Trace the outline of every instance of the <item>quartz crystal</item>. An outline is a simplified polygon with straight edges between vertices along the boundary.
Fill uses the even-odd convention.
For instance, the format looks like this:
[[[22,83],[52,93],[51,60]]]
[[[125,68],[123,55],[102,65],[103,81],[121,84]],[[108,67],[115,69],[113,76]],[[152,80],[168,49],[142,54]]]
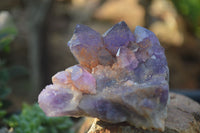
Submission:
[[[52,77],[53,84],[48,86],[39,94],[38,101],[40,106],[48,116],[64,116],[64,115],[77,117],[86,116],[95,117],[107,122],[114,123],[126,122],[138,128],[164,130],[164,121],[167,116],[167,106],[169,99],[169,92],[168,79],[169,72],[165,55],[164,50],[154,33],[142,27],[137,26],[133,34],[124,21],[114,25],[114,26],[101,36],[99,33],[88,27],[83,25],[77,25],[71,40],[67,43],[71,51],[80,64],[68,68],[64,71],[59,72]]]

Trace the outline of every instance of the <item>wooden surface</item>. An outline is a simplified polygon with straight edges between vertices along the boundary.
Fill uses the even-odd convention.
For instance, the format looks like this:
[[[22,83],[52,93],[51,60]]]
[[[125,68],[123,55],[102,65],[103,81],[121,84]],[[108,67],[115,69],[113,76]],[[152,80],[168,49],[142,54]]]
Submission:
[[[196,102],[182,95],[174,94],[175,93],[170,93],[170,103],[168,107],[168,116],[165,122],[165,130],[163,133],[200,133],[200,105]],[[161,133],[160,131],[152,131],[148,130],[138,129],[125,123],[115,124],[111,124],[103,122],[97,119],[91,118],[87,118],[83,124],[79,131],[79,133]]]

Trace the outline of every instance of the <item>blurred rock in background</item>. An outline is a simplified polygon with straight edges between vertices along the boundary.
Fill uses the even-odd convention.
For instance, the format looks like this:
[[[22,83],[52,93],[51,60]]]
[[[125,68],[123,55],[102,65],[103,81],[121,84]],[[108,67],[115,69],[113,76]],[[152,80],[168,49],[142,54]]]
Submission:
[[[149,28],[159,37],[161,42],[165,42],[164,43],[173,45],[178,46],[182,45],[184,40],[183,31],[184,30],[183,23],[181,19],[171,1],[165,0],[153,0],[151,4],[150,9],[149,11],[151,16],[153,17],[155,21],[153,22],[152,23]]]
[[[105,20],[109,21],[109,20],[115,23],[116,23],[123,20],[124,21],[128,24],[129,27],[133,30],[137,25],[144,26],[145,22],[145,10],[143,6],[139,4],[139,0],[108,0],[102,5],[98,8],[97,9],[95,13],[94,12],[94,17],[98,19],[99,20]]]

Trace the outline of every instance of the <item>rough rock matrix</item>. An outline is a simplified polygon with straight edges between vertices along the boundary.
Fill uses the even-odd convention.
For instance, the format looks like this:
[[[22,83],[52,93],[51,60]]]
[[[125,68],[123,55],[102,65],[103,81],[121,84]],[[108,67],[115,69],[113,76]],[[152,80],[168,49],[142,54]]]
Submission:
[[[67,43],[71,51],[80,64],[68,68],[64,71],[59,72],[52,77],[53,84],[47,86],[43,89],[38,98],[39,105],[48,116],[63,116],[65,115],[78,117],[81,116],[87,116],[96,117],[104,121],[115,123],[126,122],[137,127],[148,129],[155,128],[153,129],[164,130],[164,121],[167,116],[167,105],[169,97],[169,93],[168,78],[169,72],[166,59],[164,52],[164,48],[160,45],[159,41],[153,32],[139,26],[136,27],[134,33],[131,32],[126,23],[122,21],[115,25],[104,34],[102,36],[97,32],[90,28],[84,25],[77,25],[71,40]]]

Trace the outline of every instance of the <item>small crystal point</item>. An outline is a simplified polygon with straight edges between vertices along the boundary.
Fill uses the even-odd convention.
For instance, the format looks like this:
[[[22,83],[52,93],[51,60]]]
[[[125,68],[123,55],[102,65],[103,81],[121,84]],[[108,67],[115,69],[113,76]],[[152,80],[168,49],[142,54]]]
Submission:
[[[76,65],[70,68],[71,70],[70,69],[71,73],[71,79],[73,83],[73,84],[77,89],[83,93],[92,94],[96,94],[96,81],[92,74],[91,74],[86,70],[80,66]],[[66,71],[68,71],[67,68]]]
[[[151,31],[145,28],[140,26],[136,26],[134,33],[135,38],[136,42],[136,43],[140,43],[141,42],[145,39],[148,38],[152,41],[158,41],[159,44],[159,42],[155,34]]]
[[[122,22],[120,22],[115,25],[105,33],[104,34],[103,36],[104,40],[104,44],[108,50],[113,54],[111,55],[116,55],[118,49],[122,46],[126,46],[128,45],[130,41],[134,41],[135,39],[132,33],[127,25],[123,20]]]
[[[52,78],[52,81],[54,85],[58,85],[63,87],[65,88],[67,87],[72,90],[76,89],[77,90],[82,92],[80,93],[95,94],[96,92],[96,81],[92,74],[90,73],[85,69],[81,66],[79,65],[75,65],[71,67],[70,67],[64,71],[59,72],[55,74]]]
[[[69,84],[71,81],[71,77],[69,76],[71,76],[69,72],[65,71],[63,71],[56,73],[52,78],[53,85],[54,84],[66,85]]]
[[[122,68],[129,67],[131,67],[131,70],[135,69],[138,65],[139,62],[138,61],[133,51],[132,51],[125,47],[123,47],[119,48],[119,49],[116,56],[117,58],[118,65]]]
[[[137,43],[139,47],[136,53],[136,58],[137,56],[138,60],[145,62],[149,57],[153,56],[153,54],[160,53],[163,55],[164,53],[164,51],[161,45],[160,44],[160,43],[155,34],[151,31],[145,28],[139,26],[138,25],[135,29],[134,35],[136,40],[136,44]]]

